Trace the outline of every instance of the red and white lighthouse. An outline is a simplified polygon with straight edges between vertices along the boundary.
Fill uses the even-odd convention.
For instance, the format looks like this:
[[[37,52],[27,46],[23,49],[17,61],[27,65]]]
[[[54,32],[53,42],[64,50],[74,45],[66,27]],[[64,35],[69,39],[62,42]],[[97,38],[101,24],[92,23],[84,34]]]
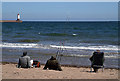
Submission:
[[[20,20],[20,14],[17,14],[17,20]]]

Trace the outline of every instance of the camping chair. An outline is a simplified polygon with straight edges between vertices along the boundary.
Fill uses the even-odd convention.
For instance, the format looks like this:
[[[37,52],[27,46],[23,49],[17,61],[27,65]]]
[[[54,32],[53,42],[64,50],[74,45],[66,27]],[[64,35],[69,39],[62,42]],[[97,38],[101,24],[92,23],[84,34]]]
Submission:
[[[91,67],[91,71],[92,73],[92,68],[98,68],[96,69],[102,68],[102,73],[104,70],[104,64],[103,66],[104,58],[104,54],[103,53],[97,54],[99,53],[94,53],[92,63]]]
[[[104,69],[104,65],[102,66],[97,65],[93,65],[92,67],[91,65],[91,71],[92,73],[92,68],[95,67],[99,68],[100,69],[101,68],[103,73]]]

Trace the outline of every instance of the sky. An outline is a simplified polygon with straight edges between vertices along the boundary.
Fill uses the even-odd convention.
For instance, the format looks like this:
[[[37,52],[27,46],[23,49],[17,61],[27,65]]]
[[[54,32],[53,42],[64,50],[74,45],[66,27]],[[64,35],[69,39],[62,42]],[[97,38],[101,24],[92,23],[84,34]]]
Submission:
[[[117,21],[118,19],[118,2],[2,2],[2,20],[16,20],[16,19],[18,12],[21,16],[21,20],[26,21],[67,21],[65,20],[74,21]]]
[[[3,2],[119,2],[120,0],[0,0]]]

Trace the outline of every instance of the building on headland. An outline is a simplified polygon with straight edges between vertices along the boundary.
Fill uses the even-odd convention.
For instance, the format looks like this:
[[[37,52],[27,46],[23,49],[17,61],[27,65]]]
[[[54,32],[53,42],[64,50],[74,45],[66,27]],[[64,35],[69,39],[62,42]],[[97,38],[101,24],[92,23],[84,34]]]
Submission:
[[[20,20],[20,14],[17,14],[17,20],[0,20],[0,22],[22,22],[22,20]]]

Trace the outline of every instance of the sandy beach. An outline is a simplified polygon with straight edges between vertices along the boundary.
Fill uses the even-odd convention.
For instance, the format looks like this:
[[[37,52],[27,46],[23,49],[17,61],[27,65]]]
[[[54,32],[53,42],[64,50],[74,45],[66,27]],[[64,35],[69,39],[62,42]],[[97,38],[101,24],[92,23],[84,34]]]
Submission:
[[[80,68],[74,67],[68,67],[62,66],[63,71],[47,70],[43,70],[44,65],[40,65],[42,66],[39,68],[28,68],[30,69],[16,68],[16,65],[18,64],[3,64],[2,67],[2,79],[118,79],[118,71],[120,70],[114,69],[104,69],[104,72],[102,72],[102,69],[98,69],[100,70],[96,73],[92,72],[90,72],[90,68],[78,67]]]

